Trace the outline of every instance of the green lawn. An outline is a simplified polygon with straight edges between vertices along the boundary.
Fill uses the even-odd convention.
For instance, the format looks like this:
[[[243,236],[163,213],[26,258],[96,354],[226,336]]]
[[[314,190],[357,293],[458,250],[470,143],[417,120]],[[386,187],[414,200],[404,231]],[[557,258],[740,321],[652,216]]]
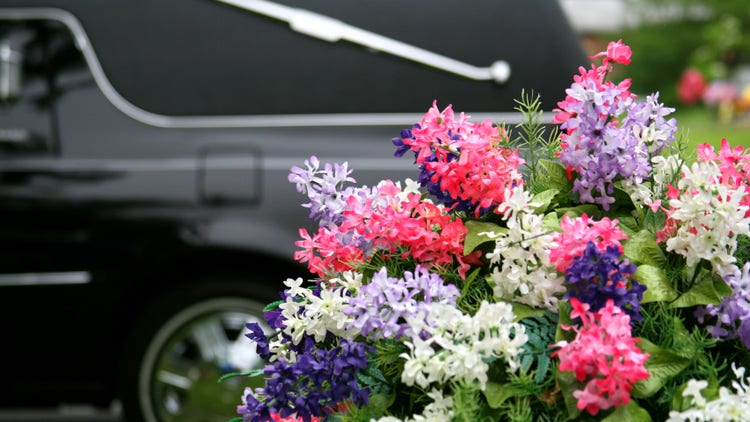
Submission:
[[[720,123],[711,110],[703,108],[684,108],[677,110],[674,114],[678,121],[679,133],[683,134],[689,145],[688,152],[694,152],[697,145],[704,143],[709,143],[718,148],[722,138],[726,138],[732,146],[740,145],[746,148],[750,148],[750,121],[726,123]]]

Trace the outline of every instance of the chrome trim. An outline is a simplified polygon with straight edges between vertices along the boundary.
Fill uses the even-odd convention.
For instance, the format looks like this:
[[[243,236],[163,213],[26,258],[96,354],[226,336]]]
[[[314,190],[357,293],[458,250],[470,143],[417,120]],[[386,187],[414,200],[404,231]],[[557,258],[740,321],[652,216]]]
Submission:
[[[410,126],[419,121],[423,115],[415,113],[370,113],[336,114],[264,115],[220,116],[171,116],[149,112],[133,104],[123,97],[112,85],[105,74],[86,34],[78,19],[68,11],[55,8],[0,8],[0,20],[14,20],[45,19],[57,21],[67,26],[73,35],[77,46],[82,53],[97,86],[112,105],[125,115],[141,123],[151,126],[163,128],[243,128],[288,127],[353,126],[386,126],[395,125]],[[520,113],[508,112],[504,113],[478,112],[469,114],[480,120],[488,118],[494,121],[512,124],[520,123],[523,119]],[[541,119],[542,123],[551,123],[553,114],[549,112],[544,112]]]
[[[312,37],[333,43],[341,40],[345,40],[374,50],[383,52],[473,80],[486,81],[493,81],[499,84],[504,84],[509,79],[511,72],[509,62],[502,60],[497,60],[489,67],[479,67],[394,39],[356,27],[339,20],[309,10],[291,7],[266,0],[217,0],[217,1],[248,11],[288,23],[291,30]]]
[[[74,271],[70,272],[29,273],[0,274],[0,287],[15,286],[28,286],[51,285],[72,285],[87,284],[91,282],[91,273],[84,271]]]

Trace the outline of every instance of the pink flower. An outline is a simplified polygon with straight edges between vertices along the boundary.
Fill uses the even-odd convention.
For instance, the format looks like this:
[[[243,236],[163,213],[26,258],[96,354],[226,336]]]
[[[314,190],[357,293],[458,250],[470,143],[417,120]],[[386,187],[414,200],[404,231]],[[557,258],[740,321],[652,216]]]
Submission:
[[[590,57],[592,59],[604,56],[603,65],[607,65],[609,62],[613,62],[628,65],[631,61],[632,51],[628,45],[622,43],[621,39],[616,42],[611,42],[609,43],[606,51],[600,52]]]
[[[273,422],[301,422],[307,420],[314,422],[319,422],[321,419],[321,417],[314,416],[310,416],[306,419],[300,416],[292,416],[282,417],[280,414],[276,413],[270,415]]]
[[[649,374],[644,365],[649,355],[643,353],[636,345],[637,340],[631,336],[630,317],[614,304],[613,300],[608,300],[605,306],[596,312],[589,312],[589,305],[572,298],[570,302],[573,308],[571,315],[573,319],[580,318],[581,326],[572,327],[562,326],[567,330],[574,330],[577,336],[572,342],[562,341],[555,344],[559,349],[553,352],[551,356],[560,358],[559,370],[564,371],[572,371],[579,382],[587,381],[583,390],[577,390],[572,394],[578,401],[577,406],[579,410],[585,410],[592,415],[596,415],[600,410],[627,405],[630,400],[630,393],[635,382],[648,378]]]
[[[463,256],[464,242],[467,231],[463,221],[452,216],[449,209],[437,205],[429,201],[422,201],[419,193],[403,194],[402,190],[391,181],[387,180],[380,184],[372,197],[356,193],[345,200],[346,207],[342,214],[343,220],[340,224],[320,228],[312,237],[304,228],[299,231],[301,239],[295,243],[300,249],[293,256],[299,262],[308,264],[308,269],[322,277],[330,273],[353,269],[375,251],[382,251],[386,256],[395,255],[413,259],[424,267],[457,265],[459,274],[464,277],[471,264],[478,263],[481,250],[467,256]]]
[[[730,103],[734,101],[738,98],[739,94],[737,87],[729,82],[721,81],[713,81],[708,86],[704,92],[703,97],[703,101],[708,105],[715,105],[723,103]]]
[[[694,104],[702,98],[707,87],[707,83],[701,72],[693,68],[687,68],[682,74],[677,87],[678,98],[685,104]]]
[[[444,195],[453,200],[443,202],[452,206],[457,202],[468,203],[476,216],[490,208],[504,202],[505,190],[523,183],[518,167],[524,162],[516,150],[511,150],[503,147],[508,135],[504,129],[495,125],[488,119],[480,123],[468,122],[468,116],[462,113],[457,118],[450,105],[441,112],[434,101],[432,106],[419,124],[411,130],[411,137],[403,138],[403,144],[416,152],[416,163],[423,166],[423,171],[427,184],[437,188]]]
[[[576,257],[582,256],[587,244],[590,240],[595,243],[600,252],[604,252],[608,246],[616,246],[622,253],[622,246],[619,241],[628,237],[619,229],[617,219],[611,220],[607,217],[597,222],[584,214],[574,219],[567,215],[563,216],[560,225],[562,232],[553,233],[553,240],[558,246],[550,250],[550,261],[555,265],[558,272],[563,273],[568,270]]]

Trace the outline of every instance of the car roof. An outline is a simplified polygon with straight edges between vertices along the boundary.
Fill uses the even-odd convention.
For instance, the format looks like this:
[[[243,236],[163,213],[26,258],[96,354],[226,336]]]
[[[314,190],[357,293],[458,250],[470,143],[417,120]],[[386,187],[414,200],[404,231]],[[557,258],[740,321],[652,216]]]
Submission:
[[[435,99],[442,106],[452,103],[456,109],[479,112],[512,111],[522,89],[542,93],[544,109],[551,109],[562,96],[578,66],[586,62],[578,37],[571,29],[556,0],[476,0],[457,2],[426,0],[394,1],[372,0],[280,0],[273,3],[306,10],[476,66],[488,66],[499,59],[508,62],[512,73],[506,83],[473,80],[345,41],[331,43],[293,31],[288,23],[213,0],[181,0],[73,1],[30,0],[24,1],[0,1],[0,8],[47,7],[63,9],[75,16],[80,22],[108,79],[123,98],[150,112],[168,115],[243,115],[272,114],[421,112]]]

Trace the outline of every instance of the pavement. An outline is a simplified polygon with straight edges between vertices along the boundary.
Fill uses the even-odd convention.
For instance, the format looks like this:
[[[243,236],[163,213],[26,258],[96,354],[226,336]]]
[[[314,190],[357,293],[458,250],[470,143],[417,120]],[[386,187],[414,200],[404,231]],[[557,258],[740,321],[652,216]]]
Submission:
[[[108,409],[101,409],[86,405],[64,405],[57,408],[47,409],[33,409],[29,408],[9,409],[0,409],[0,421],[5,422],[124,422],[121,406],[116,402]]]

